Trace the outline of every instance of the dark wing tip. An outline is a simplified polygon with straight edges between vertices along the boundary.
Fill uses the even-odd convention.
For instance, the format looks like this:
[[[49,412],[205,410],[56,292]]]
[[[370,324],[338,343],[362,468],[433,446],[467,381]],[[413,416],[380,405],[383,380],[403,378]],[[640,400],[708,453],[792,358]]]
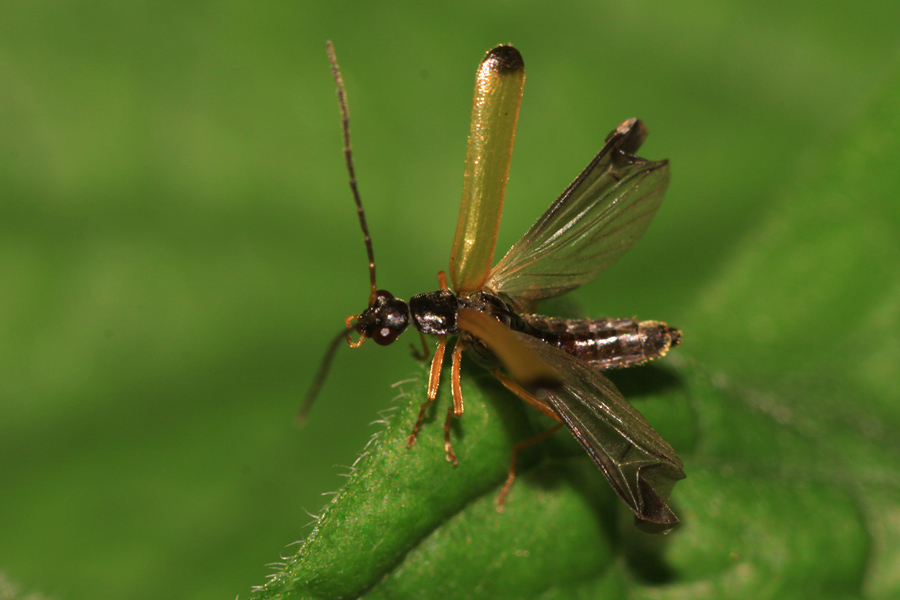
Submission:
[[[635,526],[637,529],[645,533],[656,535],[664,535],[669,533],[679,522],[678,518],[670,511],[671,517],[671,521],[659,522],[645,520],[636,515],[634,518]]]
[[[665,534],[672,530],[680,521],[667,504],[668,497],[676,481],[686,478],[684,472],[679,468],[670,468],[664,464],[642,469],[637,478],[640,501],[639,506],[633,507],[636,526],[643,532],[657,534]],[[654,480],[648,482],[648,477]]]
[[[613,141],[615,148],[629,155],[636,155],[641,145],[645,141],[649,134],[648,130],[641,120],[635,118],[631,118],[623,122],[613,131],[606,137],[606,143]]]
[[[652,500],[648,497],[644,497],[645,505],[642,507],[641,514],[635,513],[634,521],[636,528],[643,532],[658,535],[664,535],[668,533],[678,525],[680,521],[676,515],[661,498],[656,497]]]
[[[518,71],[524,70],[524,59],[518,50],[511,45],[499,45],[489,51],[482,62],[482,69],[486,68],[499,74],[503,75]]]

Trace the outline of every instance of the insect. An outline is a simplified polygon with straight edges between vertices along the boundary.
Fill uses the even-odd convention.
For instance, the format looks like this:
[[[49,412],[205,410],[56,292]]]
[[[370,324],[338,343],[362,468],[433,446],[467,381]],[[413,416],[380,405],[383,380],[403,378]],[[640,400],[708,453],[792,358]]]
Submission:
[[[422,334],[437,336],[426,397],[407,443],[412,447],[429,405],[435,400],[449,338],[456,335],[451,354],[452,403],[443,426],[447,460],[457,463],[450,439],[450,423],[465,410],[459,381],[463,350],[525,402],[559,422],[553,429],[515,446],[508,478],[497,500],[501,511],[514,477],[516,452],[564,426],[569,429],[645,529],[664,534],[679,522],[667,503],[675,482],[685,477],[681,460],[670,446],[600,371],[640,364],[659,357],[681,341],[681,332],[661,322],[630,319],[569,320],[533,314],[538,301],[565,293],[588,282],[613,263],[641,237],[660,204],[669,181],[668,161],[648,161],[635,155],[648,133],[640,120],[628,119],[610,133],[598,154],[496,266],[491,267],[524,81],[524,62],[518,50],[505,44],[488,51],[477,72],[461,208],[449,264],[451,290],[441,270],[438,291],[413,296],[408,303],[377,287],[373,249],[355,177],[350,143],[349,116],[342,78],[330,41],[328,51],[341,109],[345,160],[369,259],[370,291],[367,308],[345,320],[346,328],[332,341],[299,415],[304,419],[321,387],[337,347],[344,339],[354,348],[370,338],[382,346],[394,342],[410,324]]]

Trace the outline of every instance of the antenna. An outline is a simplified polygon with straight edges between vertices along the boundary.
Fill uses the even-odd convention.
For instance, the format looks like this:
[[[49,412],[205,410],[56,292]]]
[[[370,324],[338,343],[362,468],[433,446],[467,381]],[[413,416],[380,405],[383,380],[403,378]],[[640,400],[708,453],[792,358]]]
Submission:
[[[376,269],[372,241],[368,230],[360,195],[358,189],[352,158],[352,153],[350,140],[349,115],[344,84],[336,58],[332,41],[327,41],[327,52],[337,88],[337,93],[342,119],[342,126],[344,146],[344,151],[349,177],[349,182],[357,208],[357,212],[363,233],[369,261],[370,281],[370,295],[368,305],[369,309],[373,307],[377,298]]]
[[[370,281],[370,294],[368,308],[374,307],[377,296],[376,274],[373,248],[364,213],[354,171],[350,140],[349,115],[344,84],[336,58],[332,41],[327,41],[327,52],[337,89],[337,93],[342,119],[342,126],[344,151],[349,177],[349,182],[357,208],[357,212],[362,230],[369,261]],[[316,398],[327,376],[337,349],[341,340],[346,339],[350,342],[349,334],[354,330],[348,317],[348,325],[330,343],[317,373],[296,417],[296,422],[300,425],[305,424],[309,413]]]
[[[348,335],[352,328],[347,328],[339,333],[332,341],[329,345],[314,379],[295,418],[296,423],[301,426],[305,425],[310,411],[316,398],[318,395],[330,369],[331,364],[337,349],[341,341]]]

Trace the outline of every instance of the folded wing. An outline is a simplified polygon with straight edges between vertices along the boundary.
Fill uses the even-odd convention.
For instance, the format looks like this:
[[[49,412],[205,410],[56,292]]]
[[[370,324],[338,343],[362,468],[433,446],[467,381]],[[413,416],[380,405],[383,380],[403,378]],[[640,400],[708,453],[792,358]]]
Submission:
[[[528,335],[513,332],[522,344],[528,347],[554,370],[563,384],[547,390],[542,396],[605,475],[613,489],[649,529],[663,534],[679,522],[667,503],[675,483],[685,477],[681,460],[673,449],[627,401],[609,380],[585,362],[574,358],[558,349]]]

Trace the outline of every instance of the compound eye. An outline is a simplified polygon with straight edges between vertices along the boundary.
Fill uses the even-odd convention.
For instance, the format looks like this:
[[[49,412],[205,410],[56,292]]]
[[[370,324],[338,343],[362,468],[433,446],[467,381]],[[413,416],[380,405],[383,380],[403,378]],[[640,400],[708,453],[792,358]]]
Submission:
[[[395,341],[405,328],[401,329],[392,328],[388,326],[383,325],[376,328],[372,333],[371,337],[378,345],[388,345]]]

